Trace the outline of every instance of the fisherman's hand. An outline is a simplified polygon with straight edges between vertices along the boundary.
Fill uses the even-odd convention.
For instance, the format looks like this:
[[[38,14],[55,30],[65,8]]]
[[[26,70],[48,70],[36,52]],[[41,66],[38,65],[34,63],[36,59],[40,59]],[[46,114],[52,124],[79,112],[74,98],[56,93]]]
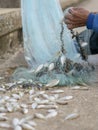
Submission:
[[[86,24],[87,19],[90,12],[87,10],[83,8],[74,7],[70,7],[72,8],[69,8],[68,12],[66,13],[64,21],[67,25],[68,28],[71,29],[79,27],[85,26]]]

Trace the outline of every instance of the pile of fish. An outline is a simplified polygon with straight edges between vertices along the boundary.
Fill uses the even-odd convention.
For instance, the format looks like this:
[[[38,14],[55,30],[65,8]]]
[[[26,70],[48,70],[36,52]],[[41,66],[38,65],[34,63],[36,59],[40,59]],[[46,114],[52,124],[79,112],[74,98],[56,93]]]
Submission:
[[[73,96],[69,95],[65,96],[64,94],[64,90],[62,89],[49,89],[48,91],[44,90],[36,90],[36,86],[35,88],[33,87],[26,89],[16,87],[10,91],[8,91],[7,92],[6,87],[2,86],[4,87],[0,87],[0,123],[0,127],[6,129],[20,130],[24,129],[29,130],[35,130],[37,125],[37,124],[35,121],[35,119],[45,120],[46,121],[54,117],[54,118],[59,114],[59,107],[62,105],[68,105],[69,103],[69,101],[73,100]],[[10,119],[7,114],[14,113],[16,112],[17,114],[17,112],[22,114],[25,115],[22,119],[16,118],[18,117],[13,117],[13,119]],[[65,120],[74,119],[79,117],[79,113],[75,112],[76,113],[72,113],[66,117],[65,116]],[[78,90],[83,88],[83,90],[88,90],[88,87],[85,87],[75,86],[70,89]],[[23,101],[24,98],[27,98],[27,102],[26,103],[24,102]],[[43,110],[45,111],[44,115],[42,112],[41,114],[41,110]],[[29,115],[29,112],[32,112],[32,115]],[[39,110],[40,109],[40,114],[38,111],[39,111]],[[24,96],[29,95],[26,97]],[[10,83],[9,85],[11,85]]]

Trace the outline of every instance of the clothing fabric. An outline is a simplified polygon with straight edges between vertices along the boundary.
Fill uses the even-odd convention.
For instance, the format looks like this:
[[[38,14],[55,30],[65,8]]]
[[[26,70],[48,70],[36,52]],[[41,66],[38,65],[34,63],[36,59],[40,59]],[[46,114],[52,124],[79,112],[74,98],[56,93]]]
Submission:
[[[85,30],[79,34],[79,39],[83,42],[89,43],[87,44],[89,45],[85,46],[85,50],[88,55],[89,55],[93,54],[91,55],[98,54],[98,33],[94,31],[90,30],[86,29],[88,30]]]
[[[90,13],[87,20],[86,25],[88,29],[92,29],[93,31],[98,32],[98,14],[96,14]]]
[[[90,49],[92,54],[98,54],[98,32],[93,32],[90,38]]]

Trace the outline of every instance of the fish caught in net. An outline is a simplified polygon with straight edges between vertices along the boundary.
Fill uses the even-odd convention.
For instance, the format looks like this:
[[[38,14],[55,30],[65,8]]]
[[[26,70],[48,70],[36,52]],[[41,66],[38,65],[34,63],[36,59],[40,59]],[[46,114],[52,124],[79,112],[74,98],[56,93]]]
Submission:
[[[65,85],[71,85],[87,83],[89,79],[88,77],[93,69],[92,65],[89,64],[87,60],[87,56],[82,46],[80,45],[78,37],[76,37],[76,44],[78,44],[78,52],[75,43],[74,45],[74,40],[72,39],[72,35],[70,31],[67,27],[65,23],[63,22],[64,16],[63,12],[61,8],[58,0],[48,0],[50,1],[44,0],[21,0],[22,20],[23,28],[24,46],[24,50],[25,58],[28,64],[28,68],[19,68],[14,72],[13,77],[12,75],[13,80],[17,81],[21,80],[25,82],[31,82],[34,84],[38,84],[45,85],[52,82],[55,85],[60,85],[58,86]]]

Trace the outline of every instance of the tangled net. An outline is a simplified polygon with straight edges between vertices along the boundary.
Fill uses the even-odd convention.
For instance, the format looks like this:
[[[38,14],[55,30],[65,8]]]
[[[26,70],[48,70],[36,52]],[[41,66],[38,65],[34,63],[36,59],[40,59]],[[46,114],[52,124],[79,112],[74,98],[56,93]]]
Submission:
[[[55,85],[63,86],[68,85],[83,84],[89,82],[89,78],[88,77],[91,73],[93,71],[94,67],[88,63],[87,58],[87,56],[84,50],[85,45],[81,45],[77,36],[75,41],[73,40],[70,32],[67,27],[63,21],[64,15],[59,3],[57,0],[48,0],[50,1],[44,0],[21,0],[22,14],[23,31],[24,39],[24,46],[25,58],[28,64],[29,68],[18,68],[14,73],[12,77],[15,81],[31,82],[33,84],[41,85],[45,85],[49,83],[51,83]],[[74,43],[75,42],[78,46],[78,52]]]

